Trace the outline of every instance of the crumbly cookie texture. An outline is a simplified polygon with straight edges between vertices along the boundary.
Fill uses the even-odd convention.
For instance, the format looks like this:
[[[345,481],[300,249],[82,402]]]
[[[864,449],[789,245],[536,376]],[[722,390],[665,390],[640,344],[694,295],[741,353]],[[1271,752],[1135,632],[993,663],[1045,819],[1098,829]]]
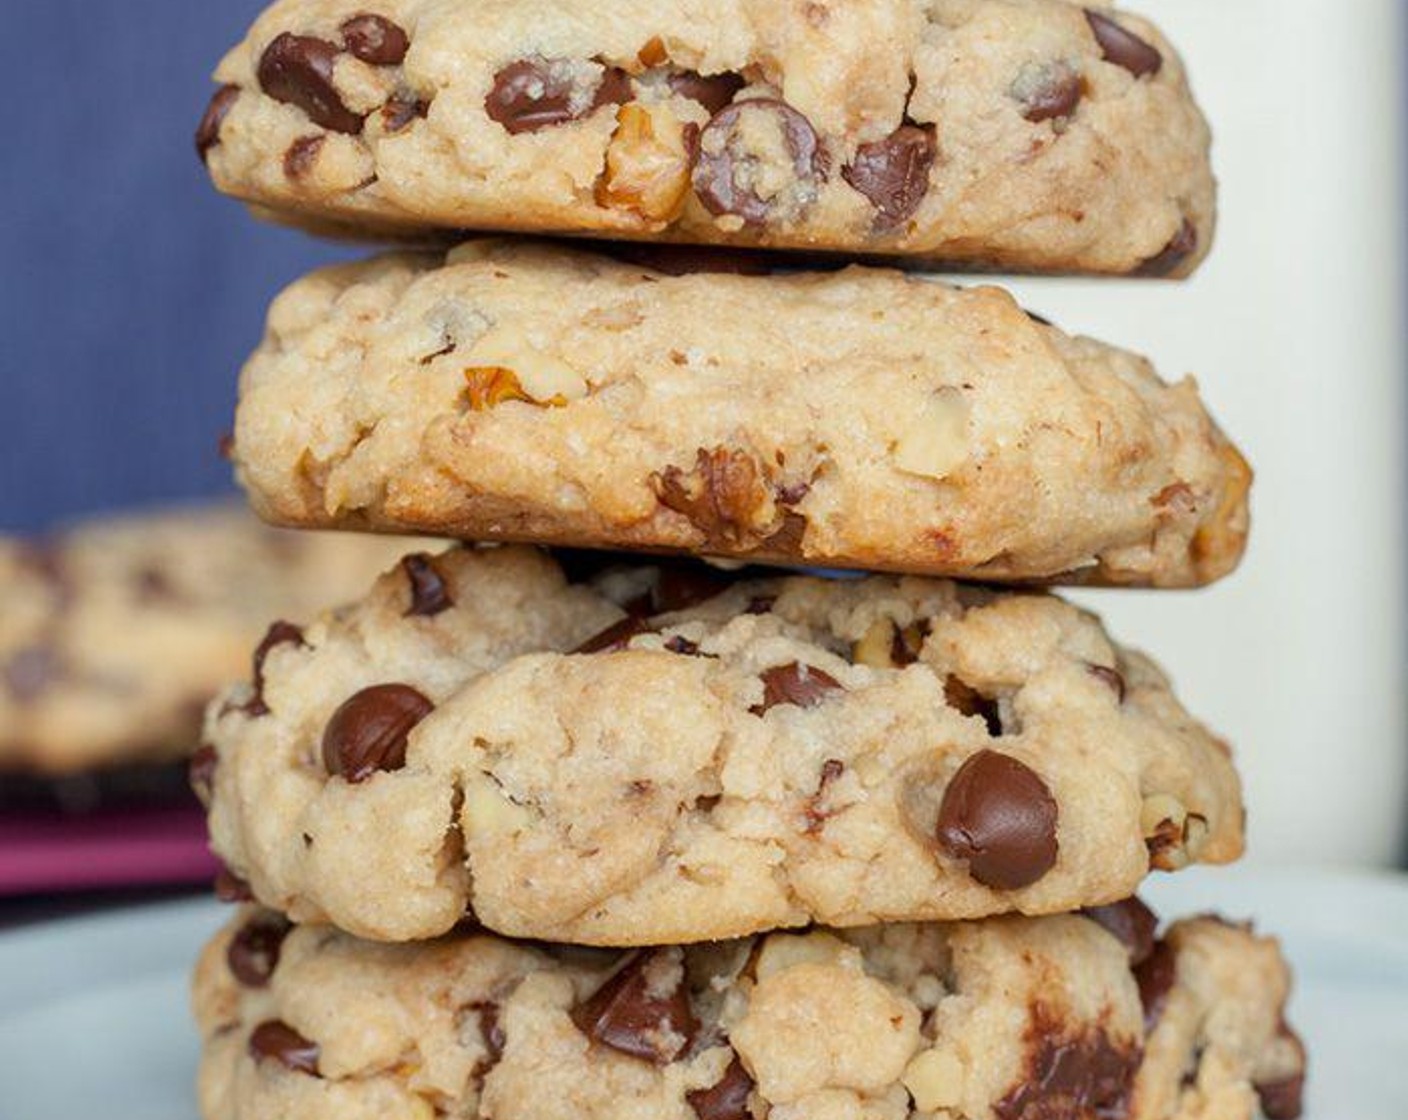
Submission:
[[[926,263],[1022,270],[1181,276],[1191,272],[1211,244],[1215,203],[1207,126],[1192,98],[1181,61],[1157,29],[1135,14],[1055,0],[732,0],[706,5],[680,0],[565,6],[552,0],[283,0],[273,4],[216,70],[217,90],[198,130],[197,147],[219,188],[280,219],[327,231],[414,237],[439,230],[490,229],[905,256]]]
[[[604,946],[692,942],[818,922],[838,926],[1062,911],[1128,896],[1151,869],[1230,860],[1241,854],[1243,807],[1227,748],[1186,714],[1150,661],[1112,645],[1095,619],[1045,593],[1009,594],[924,579],[729,578],[702,565],[608,568],[571,583],[549,555],[526,547],[488,547],[414,559],[420,579],[398,566],[360,603],[305,628],[277,628],[262,647],[257,688],[239,684],[209,709],[197,784],[209,804],[213,847],[260,901],[301,921],[328,921],[367,939],[397,941],[441,935],[470,913],[502,934]]]
[[[194,1001],[205,1048],[198,1081],[205,1120],[433,1120],[437,1117],[519,1120],[1249,1120],[1259,1108],[1278,1120],[1298,1116],[1306,1053],[1284,1018],[1290,976],[1275,941],[1209,917],[1177,923],[1155,940],[1155,918],[1135,899],[1091,917],[1071,915],[769,935],[739,942],[618,954],[511,942],[469,931],[431,944],[377,946],[322,927],[290,927],[280,916],[249,907],[207,946],[196,969]]]
[[[58,775],[137,762],[172,760],[188,755],[199,739],[203,709],[214,694],[248,665],[249,651],[272,615],[309,613],[356,594],[407,549],[409,542],[275,531],[233,506],[197,507],[92,520],[43,540],[0,538],[0,771],[34,771]]]
[[[243,371],[234,452],[241,479],[260,514],[279,523],[650,550],[982,579],[1185,586],[1210,582],[1234,569],[1245,547],[1250,470],[1204,409],[1192,380],[1166,385],[1142,358],[1035,321],[997,288],[958,289],[884,269],[755,276],[665,272],[552,245],[489,240],[465,244],[446,258],[396,255],[314,273],[285,292],[272,307],[265,341]]]

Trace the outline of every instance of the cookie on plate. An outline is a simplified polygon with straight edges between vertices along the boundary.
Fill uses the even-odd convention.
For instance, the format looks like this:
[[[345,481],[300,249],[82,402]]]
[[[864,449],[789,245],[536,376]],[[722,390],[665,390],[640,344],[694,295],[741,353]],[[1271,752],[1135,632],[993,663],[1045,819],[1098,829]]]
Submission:
[[[1241,790],[1226,748],[1182,709],[1151,661],[1113,645],[1094,618],[1045,593],[1006,593],[922,579],[729,576],[697,564],[577,570],[577,583],[540,550],[491,546],[415,557],[381,579],[366,599],[302,629],[279,627],[262,646],[255,686],[238,684],[210,708],[198,772],[215,850],[261,902],[303,921],[328,921],[369,940],[412,940],[444,934],[469,913],[502,934],[585,944],[630,945],[701,941],[817,922],[838,926],[1063,911],[1128,896],[1151,869],[1233,860],[1242,848]]]
[[[242,373],[234,453],[241,479],[259,513],[277,523],[652,551],[675,550],[770,562],[913,572],[971,579],[1183,586],[1212,582],[1235,567],[1245,546],[1250,470],[1210,418],[1192,380],[1166,385],[1143,358],[1044,325],[996,288],[958,289],[889,270],[859,269],[786,275],[677,275],[553,245],[489,240],[440,256],[393,256],[315,273],[292,286],[272,307],[266,339]]]
[[[195,1009],[205,1043],[198,1092],[205,1120],[429,1120],[441,1116],[528,1120],[924,1120],[935,1117],[1008,1120],[1120,1117],[1126,1120],[1250,1120],[1260,1100],[1268,1117],[1297,1117],[1306,1054],[1283,1017],[1290,978],[1275,941],[1208,917],[1177,923],[1155,941],[1155,916],[1133,899],[1091,917],[1071,915],[771,935],[714,945],[614,953],[519,943],[468,931],[428,945],[376,946],[324,928],[290,928],[280,915],[247,907],[203,952],[195,977]]]
[[[308,614],[357,593],[404,552],[409,542],[326,534],[296,534],[271,530],[236,506],[192,507],[93,519],[43,539],[0,538],[0,770],[61,774],[183,758],[196,747],[204,706],[221,687],[248,665],[249,652],[272,616]]]
[[[1212,241],[1215,199],[1207,129],[1176,53],[1150,22],[1133,14],[1058,0],[739,0],[711,5],[666,0],[623,7],[538,0],[279,0],[216,70],[217,90],[199,128],[196,144],[218,187],[283,220],[326,231],[407,236],[484,229],[892,255],[923,263],[1022,270],[1182,276],[1193,270]]]

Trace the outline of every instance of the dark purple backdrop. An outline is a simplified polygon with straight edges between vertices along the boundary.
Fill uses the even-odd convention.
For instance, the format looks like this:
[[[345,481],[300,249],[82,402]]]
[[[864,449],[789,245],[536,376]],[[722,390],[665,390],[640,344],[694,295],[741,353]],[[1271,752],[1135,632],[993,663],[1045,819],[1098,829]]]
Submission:
[[[209,72],[262,6],[257,0],[10,0],[3,7],[9,78],[0,208],[0,530],[36,528],[83,511],[218,492],[230,488],[228,467],[216,456],[216,439],[229,427],[236,370],[259,335],[266,303],[284,282],[342,251],[259,223],[209,187],[191,146],[192,131],[210,93]]]

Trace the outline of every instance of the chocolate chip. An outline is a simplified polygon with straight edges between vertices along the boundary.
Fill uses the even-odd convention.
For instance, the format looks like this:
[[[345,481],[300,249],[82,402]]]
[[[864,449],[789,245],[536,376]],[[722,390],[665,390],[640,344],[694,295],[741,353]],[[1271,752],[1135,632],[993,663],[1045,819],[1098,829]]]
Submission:
[[[218,766],[218,755],[215,748],[209,744],[202,744],[190,758],[188,766],[188,779],[191,787],[203,804],[209,805],[213,796],[213,784]]]
[[[381,115],[384,131],[388,134],[395,134],[405,129],[416,119],[424,119],[429,113],[429,103],[410,96],[398,94],[388,100],[381,110]],[[429,359],[424,357],[421,364],[428,364]]]
[[[1158,919],[1155,913],[1137,897],[1132,897],[1116,903],[1088,908],[1081,911],[1084,916],[1094,921],[1123,944],[1130,954],[1131,967],[1138,966],[1147,961],[1154,951]]]
[[[304,645],[302,629],[285,621],[275,621],[268,630],[253,654],[252,695],[241,708],[247,715],[257,718],[268,714],[269,710],[263,695],[265,686],[264,669],[266,659],[273,649],[285,644]]]
[[[195,145],[198,155],[202,162],[206,162],[209,152],[220,143],[220,131],[226,117],[238,98],[240,91],[239,87],[231,84],[225,84],[215,91],[199,123],[195,136]]]
[[[933,127],[904,124],[887,138],[859,146],[853,161],[842,169],[843,180],[868,199],[876,211],[875,225],[879,229],[893,228],[908,220],[918,209],[930,187],[930,173],[937,155],[936,133]]]
[[[477,1062],[472,1075],[481,1085],[484,1078],[502,1059],[506,1044],[506,1037],[500,1022],[500,1009],[498,1004],[490,1002],[477,1002],[469,1005],[467,1010],[475,1014],[486,1055]]]
[[[1105,60],[1122,67],[1137,78],[1158,73],[1163,61],[1160,52],[1146,41],[1124,28],[1110,17],[1087,8],[1084,14],[1092,32],[1100,47]]]
[[[231,904],[252,901],[254,896],[249,884],[225,867],[221,867],[217,873],[213,885],[214,894],[219,901]]]
[[[664,644],[664,648],[670,652],[688,656],[696,656],[699,652],[699,644],[677,635],[668,639]]]
[[[329,130],[347,134],[356,134],[362,129],[363,117],[349,109],[342,100],[333,81],[335,65],[340,52],[334,44],[314,37],[300,36],[285,32],[276,37],[265,50],[258,65],[258,80],[265,93],[275,100],[301,108],[312,121]]]
[[[736,1054],[720,1081],[712,1087],[687,1093],[685,1099],[700,1120],[752,1120],[754,1115],[748,1102],[755,1085]]]
[[[416,689],[403,684],[383,684],[363,689],[344,702],[329,720],[322,739],[322,754],[328,773],[340,775],[352,784],[364,781],[379,771],[393,771],[404,767],[408,736],[411,730],[433,711],[434,705]]]
[[[68,675],[62,659],[53,647],[42,645],[23,647],[8,659],[3,668],[3,676],[6,687],[18,704],[32,704],[53,684]]]
[[[798,209],[811,205],[826,174],[826,163],[817,134],[806,117],[785,102],[775,99],[751,99],[731,104],[714,115],[697,139],[697,160],[692,175],[693,187],[702,204],[713,214],[737,216],[749,224],[760,225],[790,205]],[[748,150],[743,125],[746,116],[771,115],[779,131],[792,163],[792,181],[777,193],[764,199],[756,190],[759,181],[774,177],[760,174],[767,154]]]
[[[1185,261],[1196,252],[1198,245],[1197,229],[1189,219],[1184,218],[1178,231],[1162,251],[1147,260],[1136,269],[1134,275],[1153,278],[1165,278],[1175,273]]]
[[[376,66],[396,66],[402,64],[411,44],[406,32],[393,22],[377,14],[361,13],[347,20],[340,27],[343,49],[360,60]]]
[[[268,1059],[276,1061],[292,1072],[318,1076],[319,1046],[304,1037],[286,1023],[278,1019],[260,1023],[251,1034],[248,1043],[249,1054],[257,1060]]]
[[[983,695],[955,675],[950,675],[946,678],[944,687],[945,699],[949,706],[969,717],[977,716],[983,719],[990,735],[995,738],[1003,734],[999,708],[996,700]]]
[[[577,68],[571,61],[534,56],[513,62],[498,72],[485,102],[486,114],[512,134],[528,133],[580,119],[605,104],[622,102],[629,98],[629,80],[623,71],[607,66],[590,97],[578,84]]]
[[[1074,113],[1084,93],[1085,85],[1083,77],[1070,67],[1062,63],[1050,63],[1024,69],[1009,92],[1021,104],[1023,118],[1033,123],[1070,117]]]
[[[1092,664],[1088,668],[1089,673],[1109,687],[1114,693],[1119,703],[1123,703],[1126,695],[1126,683],[1122,674],[1112,667]]]
[[[1144,1014],[1145,1033],[1151,1032],[1159,1020],[1176,979],[1177,971],[1176,954],[1171,944],[1163,940],[1158,940],[1145,960],[1134,968]]]
[[[1103,1028],[1094,1028],[1073,1039],[1061,1037],[1062,1025],[1039,1007],[1028,1034],[1029,1068],[1025,1079],[992,1106],[996,1120],[1096,1120],[1112,1120],[1127,1116],[1130,1092],[1142,1058],[1139,1048],[1117,1047]]]
[[[229,969],[239,982],[248,987],[259,988],[266,987],[277,966],[282,945],[292,927],[288,920],[279,914],[263,912],[251,918],[232,938],[227,948],[226,958]]]
[[[635,952],[592,996],[572,1010],[571,1017],[578,1029],[596,1042],[626,1054],[662,1065],[668,1064],[689,1048],[699,1028],[683,983],[683,973],[677,958],[668,949]]]
[[[1058,807],[1045,782],[1032,769],[1013,757],[986,748],[969,757],[955,774],[944,793],[935,830],[940,847],[955,859],[967,861],[972,878],[993,889],[1014,890],[1036,883],[1055,865],[1058,851],[1057,833]]]
[[[736,95],[746,83],[743,77],[737,73],[729,72],[706,76],[691,70],[683,70],[671,74],[667,80],[669,87],[676,95],[696,102],[715,115],[732,102]]]
[[[763,702],[750,709],[752,714],[761,716],[774,707],[780,705],[794,705],[805,709],[814,707],[821,703],[831,691],[842,690],[842,685],[827,673],[812,666],[792,662],[765,670],[760,676],[765,690]]]
[[[410,584],[411,600],[410,605],[404,613],[404,617],[432,617],[452,607],[454,603],[447,584],[428,554],[421,553],[405,556],[400,563]]]
[[[570,652],[577,654],[586,654],[618,652],[627,648],[632,638],[652,631],[646,620],[635,614],[630,614],[581,644]]]
[[[303,178],[311,171],[327,138],[322,135],[311,135],[295,139],[286,151],[283,160],[283,168],[286,179],[295,180]]]

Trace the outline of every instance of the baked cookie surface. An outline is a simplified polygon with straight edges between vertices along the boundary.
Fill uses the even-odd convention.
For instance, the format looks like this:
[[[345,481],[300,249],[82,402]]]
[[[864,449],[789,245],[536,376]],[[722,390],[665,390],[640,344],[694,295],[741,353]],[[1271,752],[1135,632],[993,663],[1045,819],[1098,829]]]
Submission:
[[[1010,594],[925,579],[733,578],[698,564],[595,569],[578,557],[574,583],[546,553],[518,546],[410,557],[359,603],[302,628],[280,624],[261,647],[257,686],[236,685],[210,707],[198,772],[215,850],[261,902],[302,922],[328,921],[368,940],[406,941],[444,934],[470,913],[500,934],[583,944],[632,945],[703,941],[812,922],[838,926],[1064,911],[1128,896],[1151,869],[1236,859],[1242,848],[1241,790],[1226,747],[1187,714],[1150,660],[1112,645],[1095,619],[1044,593]]]
[[[1138,15],[1058,0],[658,0],[605,6],[546,0],[283,0],[272,5],[216,69],[217,88],[196,140],[217,186],[282,220],[346,234],[406,236],[483,229],[894,255],[920,262],[1007,270],[1185,275],[1197,265],[1212,239],[1215,199],[1207,126],[1189,91],[1182,63],[1158,30]]]
[[[0,538],[0,771],[26,771],[61,775],[96,768],[180,759],[196,748],[204,705],[232,677],[247,669],[250,650],[272,616],[309,614],[364,590],[366,583],[412,546],[406,541],[273,531],[237,507],[187,508],[93,519],[44,539]]]
[[[292,286],[272,306],[266,338],[242,373],[234,453],[241,480],[260,514],[278,523],[649,551],[686,551],[767,562],[910,572],[980,580],[1186,586],[1211,582],[1235,568],[1246,543],[1250,470],[1208,414],[1191,379],[1166,385],[1143,358],[1035,321],[997,288],[958,289],[888,270],[858,268],[784,275],[667,274],[654,268],[548,244],[489,240],[464,245],[445,257],[395,255],[315,273]]]
[[[442,1117],[530,1120],[1001,1120],[1249,1120],[1259,1109],[1280,1120],[1298,1116],[1306,1053],[1283,1018],[1290,977],[1275,941],[1208,917],[1176,923],[1155,940],[1155,917],[1131,899],[1094,919],[1073,915],[771,935],[715,945],[615,953],[524,944],[468,933],[414,946],[373,945],[321,927],[289,927],[278,915],[248,907],[206,947],[195,974],[195,1008],[205,1043],[198,1090],[205,1120],[431,1120]]]

